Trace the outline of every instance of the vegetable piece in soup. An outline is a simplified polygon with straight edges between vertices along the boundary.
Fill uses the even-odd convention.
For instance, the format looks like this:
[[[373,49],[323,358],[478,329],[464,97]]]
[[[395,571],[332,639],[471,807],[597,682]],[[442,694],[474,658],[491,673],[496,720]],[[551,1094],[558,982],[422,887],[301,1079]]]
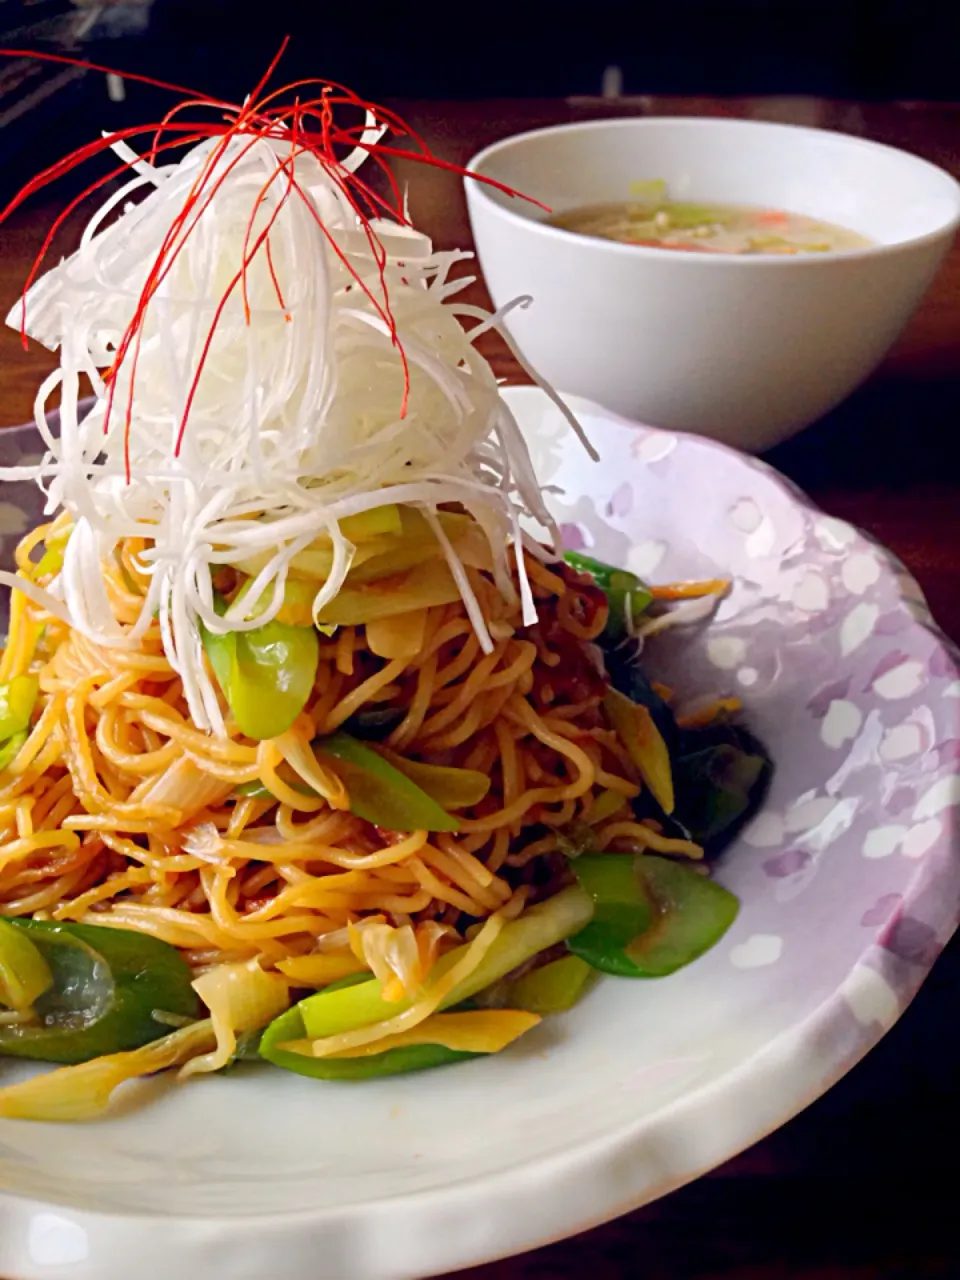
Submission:
[[[729,254],[789,254],[824,253],[864,249],[873,242],[853,231],[809,216],[776,209],[739,205],[694,203],[669,200],[665,183],[651,181],[632,184],[633,200],[583,206],[550,216],[547,223],[562,229],[624,243],[675,250]]]

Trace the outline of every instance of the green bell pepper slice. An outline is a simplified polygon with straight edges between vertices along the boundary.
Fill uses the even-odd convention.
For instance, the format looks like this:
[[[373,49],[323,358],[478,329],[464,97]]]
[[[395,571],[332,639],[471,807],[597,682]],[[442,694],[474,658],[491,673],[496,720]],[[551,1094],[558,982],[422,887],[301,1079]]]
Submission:
[[[406,761],[402,769],[392,762],[402,758],[391,753],[389,758],[342,731],[315,741],[314,748],[319,757],[327,756],[329,765],[343,781],[349,793],[349,810],[384,830],[407,832],[418,830],[457,831],[460,822],[438,802],[441,794],[459,805],[466,805],[489,787],[489,778],[474,771],[435,767]],[[263,799],[272,793],[257,780],[237,787],[235,794]],[[301,781],[290,778],[290,786],[307,794],[314,792]],[[418,785],[420,778],[429,783],[425,788]]]
[[[36,677],[28,675],[20,675],[0,684],[0,740],[5,740],[28,730],[32,713],[38,696],[39,683]]]
[[[489,776],[476,770],[447,766],[440,766],[409,759],[381,745],[376,751],[386,762],[402,773],[445,810],[473,807],[484,799],[490,789],[491,781]]]
[[[328,757],[328,763],[345,784],[349,795],[349,808],[351,812],[383,829],[401,832],[424,830],[432,832],[451,832],[459,829],[459,820],[444,809],[419,786],[375,750],[346,733],[338,732],[313,743],[319,757]]]
[[[566,551],[563,557],[571,567],[592,577],[597,586],[606,594],[609,606],[609,617],[603,633],[604,642],[615,643],[623,639],[632,629],[636,619],[646,611],[653,599],[650,589],[641,579],[631,572],[620,569],[575,551]],[[629,628],[626,622],[629,615]]]
[[[675,805],[675,797],[670,754],[665,741],[649,709],[611,686],[607,690],[603,702],[604,711],[647,786],[664,813],[671,814]]]
[[[74,524],[70,523],[56,534],[50,535],[44,540],[45,550],[40,560],[36,565],[32,575],[36,578],[59,573],[63,566],[65,550],[73,529]]]
[[[132,931],[99,926],[10,918],[7,925],[21,932],[38,949],[54,981],[32,1004],[39,1021],[0,1027],[0,1054],[67,1064],[81,1063],[102,1055],[134,1049],[169,1033],[169,1027],[154,1019],[154,1011],[190,1018],[199,1017],[200,1003],[191,986],[192,972],[177,950],[160,940]]]
[[[5,919],[0,918],[0,1004],[19,1012],[30,1010],[37,999],[53,985],[53,974],[40,951],[23,931],[18,929]]]
[[[704,729],[683,732],[673,766],[676,794],[676,813],[695,841],[707,847],[708,854],[712,854],[736,832],[762,801],[774,769],[765,748],[759,740],[740,726],[719,723]]]
[[[251,631],[216,634],[201,624],[201,639],[215,675],[241,732],[257,741],[273,738],[287,731],[305,706],[313,689],[319,660],[319,640],[316,628],[296,626],[274,620]]]
[[[624,949],[653,925],[655,910],[654,905],[644,885],[638,877],[632,856],[604,854],[584,854],[571,863],[576,877],[595,904],[594,916],[587,926],[567,942],[571,952],[599,970],[637,977],[634,965],[625,958]]]
[[[582,998],[596,977],[596,969],[579,956],[571,954],[544,965],[505,985],[503,1007],[522,1010],[546,1016],[568,1011]]]
[[[0,772],[8,767],[26,742],[28,735],[26,730],[13,735],[0,745]]]
[[[651,855],[600,854],[582,856],[571,864],[576,876],[595,903],[594,920],[568,941],[569,950],[600,970],[628,977],[651,978],[666,976],[687,965],[715,945],[734,921],[740,907],[736,897],[717,883],[682,863]]]
[[[304,1039],[307,1035],[300,1002],[274,1020],[263,1033],[260,1043],[260,1054],[266,1060],[279,1067],[311,1078],[331,1080],[365,1080],[424,1070],[484,1055],[449,1049],[441,1045],[414,1045],[397,1047],[378,1054],[352,1059],[316,1058],[280,1048],[281,1044]]]

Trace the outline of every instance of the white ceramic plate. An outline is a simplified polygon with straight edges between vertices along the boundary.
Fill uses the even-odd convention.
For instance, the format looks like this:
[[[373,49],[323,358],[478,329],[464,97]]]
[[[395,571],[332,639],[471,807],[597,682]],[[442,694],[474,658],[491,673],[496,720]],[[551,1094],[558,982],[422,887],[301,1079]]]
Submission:
[[[568,538],[658,579],[732,571],[736,587],[707,634],[675,639],[653,659],[679,687],[740,691],[779,768],[766,808],[724,858],[718,875],[744,899],[742,913],[722,944],[696,964],[664,982],[603,980],[580,1008],[535,1030],[512,1052],[424,1075],[359,1085],[322,1083],[257,1068],[176,1088],[159,1079],[130,1090],[109,1122],[71,1128],[0,1120],[0,1276],[49,1280],[228,1280],[388,1280],[424,1276],[537,1246],[639,1206],[710,1169],[791,1117],[853,1065],[894,1021],[919,985],[955,923],[960,887],[957,830],[960,682],[953,656],[932,626],[916,586],[890,558],[846,525],[818,514],[768,469],[703,440],[637,428],[579,401],[576,406],[604,461],[591,468],[539,391],[506,392],[530,439],[542,479],[567,490],[553,502]],[[36,499],[27,490],[5,494],[2,530],[13,536]],[[0,451],[33,451],[35,440],[3,432]],[[15,1078],[24,1068],[3,1063],[3,1078]]]

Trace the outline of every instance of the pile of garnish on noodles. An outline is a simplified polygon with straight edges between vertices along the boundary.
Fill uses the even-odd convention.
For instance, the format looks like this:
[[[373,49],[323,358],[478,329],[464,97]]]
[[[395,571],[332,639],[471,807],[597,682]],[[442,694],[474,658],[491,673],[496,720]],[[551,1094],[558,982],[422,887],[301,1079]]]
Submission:
[[[194,95],[156,125],[101,139],[38,177],[5,211],[94,154],[113,153],[120,165],[95,183],[110,192],[72,256],[41,276],[39,260],[9,321],[60,355],[35,404],[45,457],[2,476],[43,486],[50,520],[21,541],[11,586],[10,631],[0,670],[0,913],[0,1052],[72,1065],[0,1091],[0,1114],[67,1119],[99,1114],[117,1083],[179,1063],[185,1075],[221,1070],[240,1054],[318,1078],[369,1078],[495,1052],[584,994],[594,971],[661,977],[703,953],[730,925],[737,900],[693,866],[755,807],[770,769],[763,748],[730,720],[738,704],[723,697],[678,718],[638,665],[642,635],[710,612],[725,582],[649,588],[632,575],[571,554],[565,561],[521,434],[475,339],[504,318],[460,302],[459,251],[438,251],[412,225],[389,164],[396,156],[442,165],[396,117],[337,86],[309,81],[271,92],[268,74],[241,107]],[[59,435],[46,421],[59,397]]]

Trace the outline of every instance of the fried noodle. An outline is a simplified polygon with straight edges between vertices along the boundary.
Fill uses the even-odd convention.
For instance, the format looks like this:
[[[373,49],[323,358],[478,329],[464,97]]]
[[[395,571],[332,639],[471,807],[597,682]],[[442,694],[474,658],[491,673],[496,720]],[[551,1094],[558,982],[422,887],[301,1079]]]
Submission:
[[[304,711],[286,735],[258,743],[242,736],[223,702],[227,736],[213,736],[192,726],[181,682],[165,656],[159,623],[154,621],[135,650],[99,646],[18,592],[12,594],[10,636],[0,667],[2,680],[30,672],[39,678],[38,710],[27,740],[0,778],[0,912],[121,927],[148,933],[183,950],[195,966],[257,958],[267,968],[315,951],[350,954],[350,931],[365,924],[411,925],[427,969],[440,948],[457,944],[468,929],[500,912],[507,919],[563,883],[558,829],[588,817],[599,792],[613,790],[624,803],[596,827],[599,848],[616,848],[619,839],[696,855],[699,851],[632,822],[628,802],[642,790],[637,771],[600,714],[603,685],[588,648],[606,624],[604,595],[573,572],[527,557],[527,572],[543,623],[524,628],[519,600],[507,601],[488,573],[467,570],[495,639],[492,653],[483,655],[462,601],[428,608],[421,651],[415,658],[386,661],[369,651],[363,626],[345,627],[321,643],[316,683]],[[492,781],[481,803],[458,812],[458,832],[384,832],[349,811],[344,785],[316,758],[310,744],[370,710],[392,714],[395,724],[383,745],[415,761],[482,770]],[[139,615],[149,583],[137,560],[145,544],[131,539],[102,573],[117,622],[130,623]],[[61,519],[26,536],[17,554],[21,575],[38,577],[31,553],[63,523]],[[267,795],[237,794],[247,784],[259,784]]]

